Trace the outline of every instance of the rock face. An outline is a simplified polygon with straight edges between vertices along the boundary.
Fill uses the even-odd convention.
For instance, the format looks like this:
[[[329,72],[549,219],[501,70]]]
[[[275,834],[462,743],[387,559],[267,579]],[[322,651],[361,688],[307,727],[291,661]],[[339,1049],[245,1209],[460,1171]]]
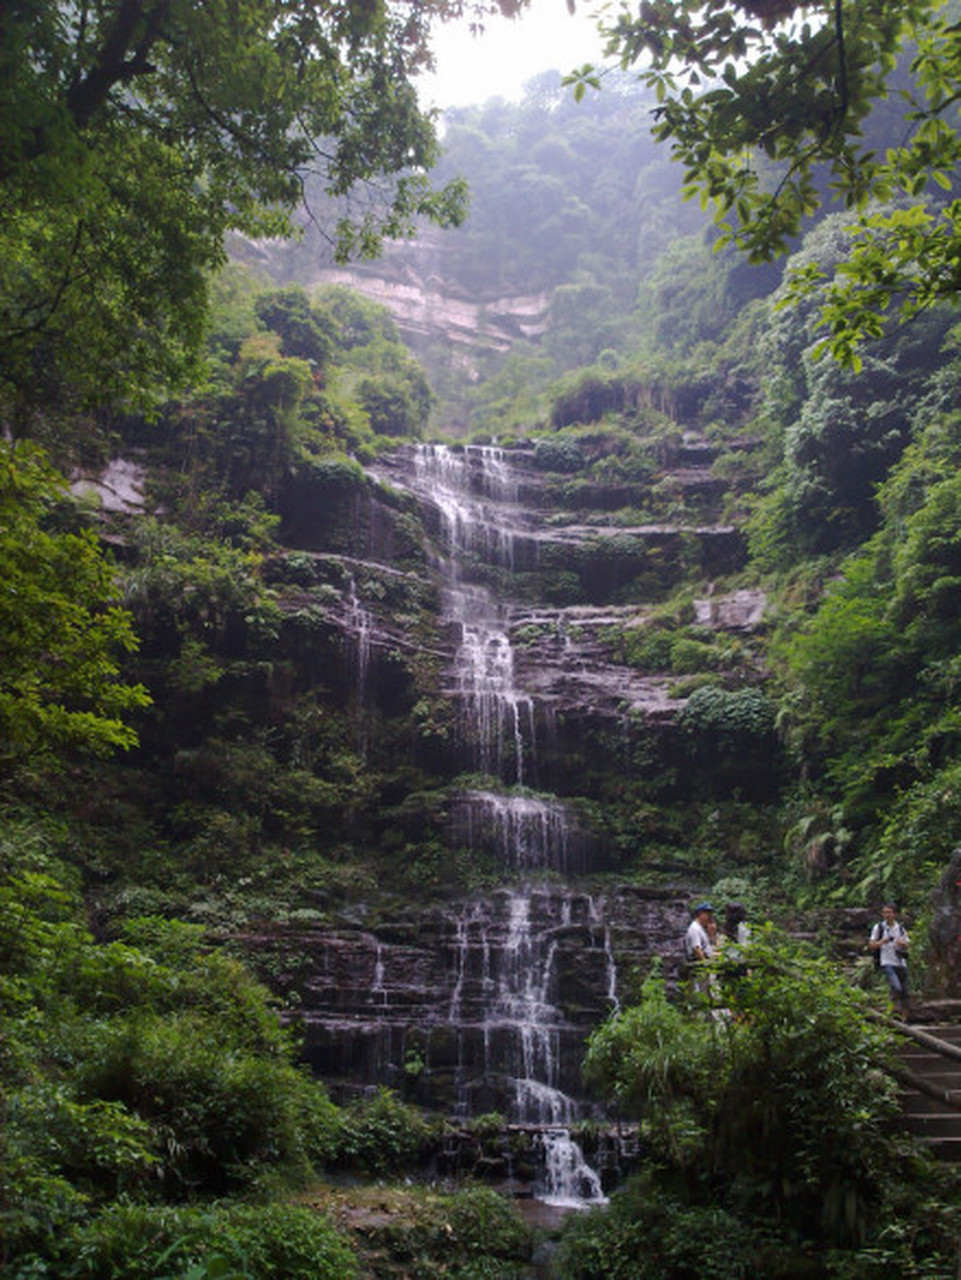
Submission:
[[[335,284],[349,287],[387,308],[402,335],[416,347],[418,339],[426,338],[469,349],[507,352],[518,339],[538,338],[545,332],[549,295],[544,294],[498,298],[483,303],[454,294],[435,273],[418,271],[410,262],[400,262],[392,273],[370,268],[342,269],[330,267],[319,271],[310,284]]]
[[[519,1125],[566,1125],[591,1109],[579,1076],[585,1038],[622,997],[626,975],[661,955],[670,979],[676,974],[692,886],[599,888],[593,878],[612,861],[611,837],[592,810],[617,772],[682,777],[685,759],[680,723],[687,701],[674,676],[619,660],[610,637],[648,626],[651,590],[664,590],[697,567],[706,578],[736,570],[745,555],[739,530],[704,518],[690,524],[620,522],[610,514],[643,499],[641,484],[581,489],[577,511],[557,505],[557,479],[537,470],[532,449],[412,445],[377,463],[364,478],[330,473],[301,479],[286,496],[286,538],[295,549],[271,568],[294,637],[302,625],[332,685],[356,712],[359,745],[366,750],[364,710],[400,708],[417,727],[409,743],[411,767],[447,786],[431,815],[415,794],[403,795],[395,811],[398,837],[421,843],[428,828],[497,887],[455,901],[352,920],[269,932],[248,943],[265,957],[265,970],[298,1007],[308,1061],[342,1095],[386,1083],[422,1105],[465,1117],[494,1110]],[[747,634],[762,619],[764,600],[759,593],[696,600],[693,617],[704,630]],[[696,441],[679,460],[680,483],[709,490],[704,448]],[[734,753],[726,786],[744,785]]]
[[[341,1097],[385,1083],[414,1101],[457,1117],[496,1111],[514,1121],[538,1125],[569,1123],[584,1111],[580,1067],[586,1034],[617,1004],[624,974],[637,964],[646,967],[654,955],[666,956],[669,977],[675,972],[679,940],[688,921],[685,895],[680,889],[646,890],[624,886],[609,894],[591,894],[571,886],[531,883],[393,919],[374,928],[302,929],[259,939],[283,990],[300,1005],[307,1060]]]
[[[94,495],[105,512],[119,513],[142,512],[145,508],[144,487],[146,480],[146,469],[131,459],[117,458],[112,460],[94,480],[77,475],[71,483],[71,491],[78,495]]]
[[[932,990],[940,996],[961,998],[961,850],[956,850],[936,890],[934,901],[934,913],[929,933],[929,941],[932,960],[929,981]]]
[[[340,895],[306,885],[297,924],[267,927],[243,939],[267,979],[289,998],[303,1029],[305,1057],[340,1096],[387,1084],[419,1104],[463,1119],[494,1111],[525,1131],[568,1125],[594,1112],[579,1074],[586,1038],[656,956],[675,979],[693,886],[661,862],[657,889],[614,879],[627,842],[646,840],[643,786],[674,800],[743,794],[772,785],[773,762],[726,747],[723,765],[699,765],[686,716],[697,695],[678,680],[678,666],[637,658],[658,627],[654,602],[692,575],[706,582],[741,567],[745,551],[739,529],[718,520],[719,498],[706,443],[688,436],[672,457],[671,482],[698,514],[688,522],[643,521],[648,482],[587,480],[542,470],[533,447],[405,445],[364,472],[352,463],[319,461],[291,476],[281,500],[285,550],[264,564],[264,577],[276,595],[282,623],[270,663],[251,666],[249,701],[263,723],[305,710],[341,716],[380,790],[359,800],[351,820],[355,848],[369,835],[384,869],[386,850],[397,849],[400,884]],[[759,592],[716,593],[708,586],[688,609],[699,639],[681,635],[679,655],[713,655],[712,636],[734,647],[763,622],[764,600]],[[103,500],[137,508],[141,474],[116,462],[95,485]],[[544,1140],[544,1156],[595,1186],[564,1141]],[[440,899],[444,858],[470,871],[458,883],[487,887]],[[724,673],[712,669],[714,699],[704,721],[710,729],[727,692]],[[434,891],[419,905],[413,870],[421,857]],[[732,680],[731,698],[757,675],[744,668]]]

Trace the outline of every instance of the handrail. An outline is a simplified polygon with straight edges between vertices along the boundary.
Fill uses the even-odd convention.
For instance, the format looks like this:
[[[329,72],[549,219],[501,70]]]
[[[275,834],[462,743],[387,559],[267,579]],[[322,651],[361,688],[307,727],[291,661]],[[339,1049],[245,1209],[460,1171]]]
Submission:
[[[885,1072],[902,1085],[916,1090],[937,1101],[946,1107],[961,1114],[961,1090],[942,1088],[931,1083],[925,1078],[903,1067],[888,1066],[884,1068]]]
[[[924,1047],[928,1048],[946,1058],[961,1061],[961,1046],[943,1040],[915,1027],[885,1016],[885,1015],[872,1011],[871,1015],[874,1020],[882,1022],[892,1030],[905,1037],[913,1040]]]

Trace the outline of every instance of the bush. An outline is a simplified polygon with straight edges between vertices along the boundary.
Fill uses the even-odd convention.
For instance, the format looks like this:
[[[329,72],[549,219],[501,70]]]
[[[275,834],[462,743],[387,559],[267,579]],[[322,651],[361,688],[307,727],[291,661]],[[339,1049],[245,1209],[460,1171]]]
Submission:
[[[563,1234],[555,1264],[557,1273],[567,1280],[661,1280],[740,1280],[758,1274],[752,1265],[749,1230],[730,1214],[715,1206],[693,1206],[659,1190],[645,1178],[637,1178],[616,1194],[607,1209],[572,1216]]]
[[[707,985],[701,1001],[721,991],[729,1012],[719,1020],[683,1013],[667,1002],[663,980],[656,976],[646,982],[641,1004],[614,1017],[592,1036],[584,1074],[645,1124],[654,1157],[670,1169],[692,1199],[711,1198],[731,1211],[790,1224],[799,1236],[826,1245],[860,1245],[882,1225],[886,1187],[907,1175],[888,1129],[896,1106],[893,1084],[883,1072],[890,1051],[888,1034],[868,1020],[864,999],[830,963],[767,929],[750,944],[750,971],[729,984],[720,961],[720,986]]]
[[[105,1030],[79,1068],[80,1086],[87,1094],[123,1103],[130,1111],[148,1121],[164,1139],[163,1175],[168,1195],[182,1195],[194,1189],[222,1192],[248,1185],[267,1167],[302,1173],[307,1169],[307,1139],[301,1116],[310,1112],[318,1086],[287,1061],[244,1049],[225,1023],[205,1011],[202,1016],[188,1013],[164,1017],[149,1014],[120,1021]]]
[[[712,687],[706,687],[694,693],[680,715],[681,728],[689,735],[708,736],[717,748],[733,748],[748,741],[769,738],[774,734],[774,706],[762,690],[752,688],[730,691]]]
[[[576,440],[566,437],[545,437],[538,440],[535,445],[534,464],[537,469],[558,473],[572,473],[578,471],[584,464],[584,458],[580,446]]]
[[[508,1259],[520,1259],[526,1256],[529,1246],[528,1231],[513,1204],[491,1188],[482,1186],[465,1189],[452,1198],[447,1218],[457,1246],[469,1256]]]
[[[720,664],[719,654],[716,648],[710,644],[680,635],[670,646],[670,665],[673,672],[679,675],[687,675],[699,672],[716,670]]]
[[[363,1170],[375,1176],[380,1176],[415,1164],[422,1158],[432,1131],[418,1111],[402,1102],[388,1089],[381,1087],[372,1098],[364,1100],[347,1109],[342,1118],[336,1140],[334,1160],[338,1163]]]
[[[210,1280],[216,1277],[243,1280],[349,1280],[357,1274],[356,1256],[326,1218],[313,1209],[290,1205],[220,1207],[210,1210],[117,1205],[69,1235],[63,1251],[68,1274],[78,1280]]]

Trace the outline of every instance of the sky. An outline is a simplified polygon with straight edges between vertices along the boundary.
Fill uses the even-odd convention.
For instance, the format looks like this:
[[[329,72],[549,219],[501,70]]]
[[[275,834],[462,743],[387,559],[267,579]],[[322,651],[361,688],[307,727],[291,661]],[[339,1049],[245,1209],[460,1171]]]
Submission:
[[[521,98],[524,84],[546,69],[566,72],[600,57],[601,42],[588,12],[596,7],[596,0],[577,0],[576,14],[571,16],[565,0],[532,0],[530,9],[515,21],[492,16],[482,37],[472,37],[467,24],[450,23],[438,27],[434,40],[438,72],[418,80],[424,106],[448,107],[476,104],[498,95],[516,102]]]

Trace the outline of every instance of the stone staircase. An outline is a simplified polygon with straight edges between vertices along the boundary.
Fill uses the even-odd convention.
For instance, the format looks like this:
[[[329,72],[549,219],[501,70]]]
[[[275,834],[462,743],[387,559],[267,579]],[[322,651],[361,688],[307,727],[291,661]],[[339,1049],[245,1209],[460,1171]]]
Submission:
[[[896,1075],[902,1088],[902,1114],[905,1129],[923,1141],[937,1158],[956,1164],[961,1163],[961,1022],[928,1022],[921,1026],[898,1026],[897,1031],[903,1042],[899,1052],[900,1066]]]

